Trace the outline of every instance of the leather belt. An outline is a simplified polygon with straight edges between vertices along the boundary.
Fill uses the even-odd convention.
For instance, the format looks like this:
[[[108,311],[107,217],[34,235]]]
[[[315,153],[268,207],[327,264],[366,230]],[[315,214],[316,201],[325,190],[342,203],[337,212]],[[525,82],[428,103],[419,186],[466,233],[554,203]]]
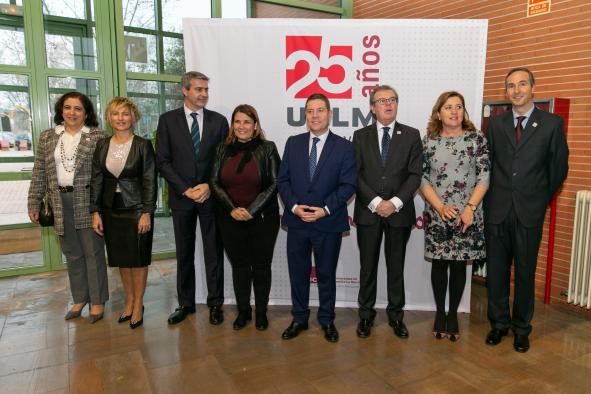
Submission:
[[[58,190],[63,193],[67,193],[75,191],[73,186],[58,186]]]

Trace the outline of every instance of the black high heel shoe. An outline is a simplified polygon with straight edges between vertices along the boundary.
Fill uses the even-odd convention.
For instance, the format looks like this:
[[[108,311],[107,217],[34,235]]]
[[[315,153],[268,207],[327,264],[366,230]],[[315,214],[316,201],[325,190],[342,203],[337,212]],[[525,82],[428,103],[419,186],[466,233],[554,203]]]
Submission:
[[[454,342],[458,341],[460,337],[459,330],[459,325],[457,317],[457,313],[453,315],[448,315],[447,320],[446,327],[447,335],[448,339],[452,342]]]
[[[439,340],[444,338],[445,336],[446,338],[446,316],[444,312],[437,312],[436,315],[433,328],[433,334],[435,338]]]
[[[118,319],[118,323],[123,323],[127,321],[131,320],[132,316],[132,314],[127,315],[121,314]]]
[[[131,329],[135,329],[143,325],[144,317],[143,319],[145,308],[146,307],[142,306],[142,317],[139,321],[131,320],[130,319],[130,327]],[[131,319],[131,315],[130,318]]]

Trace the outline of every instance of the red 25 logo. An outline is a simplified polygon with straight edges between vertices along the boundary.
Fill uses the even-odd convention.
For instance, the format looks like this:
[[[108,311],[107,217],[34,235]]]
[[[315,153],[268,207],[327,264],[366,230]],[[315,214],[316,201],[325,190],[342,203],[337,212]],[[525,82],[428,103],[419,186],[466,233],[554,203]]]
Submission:
[[[350,73],[352,60],[352,46],[336,46],[322,45],[323,36],[286,36],[286,91],[293,98],[305,98],[314,93],[323,93],[329,98],[351,99],[352,95],[352,90]]]

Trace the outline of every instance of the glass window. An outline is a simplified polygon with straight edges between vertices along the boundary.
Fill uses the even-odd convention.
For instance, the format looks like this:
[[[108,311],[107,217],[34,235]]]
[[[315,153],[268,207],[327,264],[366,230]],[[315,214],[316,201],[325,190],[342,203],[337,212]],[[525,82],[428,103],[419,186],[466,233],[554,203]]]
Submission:
[[[32,131],[31,113],[29,91],[29,81],[27,76],[15,74],[0,74],[0,157],[20,157],[33,155],[32,138],[31,129]],[[15,169],[15,171],[20,171],[20,169]]]
[[[51,68],[97,71],[96,36],[94,19],[92,13],[92,0],[44,0],[43,3],[46,51],[47,55],[47,66]]]
[[[182,33],[182,18],[211,18],[211,1],[201,1],[196,5],[195,0],[161,0],[162,8],[162,27],[163,31],[170,32]]]
[[[77,91],[82,93],[89,97],[94,104],[99,124],[102,124],[102,114],[101,103],[99,93],[99,87],[98,80],[92,79],[65,77],[49,77],[48,82],[49,86],[50,122],[53,125],[54,110],[55,104],[59,98],[64,94],[71,91]]]
[[[164,72],[167,74],[171,74],[182,75],[185,71],[185,60],[183,43],[183,39],[167,37],[163,37],[164,59]]]
[[[15,3],[5,0],[0,2],[0,64],[11,65],[17,65],[22,66],[27,64],[26,55],[24,30],[23,9],[21,0]]]
[[[155,11],[156,9],[154,0],[123,0],[123,13],[124,25],[127,26],[140,28],[154,30],[156,29],[156,24]]]
[[[284,5],[280,5],[258,1],[252,1],[252,18],[304,18],[327,19],[340,19],[340,15],[323,12],[292,7]],[[321,1],[313,1],[316,3],[321,3],[325,5],[333,5],[327,0],[327,2]],[[338,5],[340,7],[340,0]]]
[[[126,32],[125,35],[126,57],[126,69],[131,72],[150,73],[156,73],[158,69],[158,61],[156,40],[156,36],[152,35],[128,32]]]
[[[86,19],[86,16],[92,14],[93,6],[93,0],[43,0],[43,13],[46,15],[50,15],[68,18],[81,19]]]
[[[37,267],[43,266],[42,243],[41,232],[39,227],[22,226],[22,228],[12,228],[0,230],[0,271],[8,269]],[[6,201],[5,197],[10,197],[8,203],[3,203],[0,207],[0,224],[6,224],[9,222],[22,222],[21,216],[26,217],[26,221],[29,221],[26,212],[26,196],[28,192],[28,181],[21,181],[22,185],[15,186],[13,181],[0,181],[0,193],[4,201]],[[9,195],[8,187],[13,191],[18,191],[18,195]],[[15,213],[5,213],[10,209],[16,209]],[[21,198],[22,201],[14,203],[17,198]]]
[[[174,108],[179,108],[182,104],[182,97],[180,83],[171,83],[154,81],[128,80],[127,87],[128,97],[132,98],[137,105],[142,115],[140,121],[135,130],[136,134],[152,140],[154,139],[159,117],[163,113]]]

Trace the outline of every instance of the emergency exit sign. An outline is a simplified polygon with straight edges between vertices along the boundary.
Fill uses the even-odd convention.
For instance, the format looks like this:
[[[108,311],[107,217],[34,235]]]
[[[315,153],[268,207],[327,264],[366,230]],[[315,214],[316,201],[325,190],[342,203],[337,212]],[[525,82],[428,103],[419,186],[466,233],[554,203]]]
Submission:
[[[550,13],[551,9],[551,0],[528,0],[527,9],[527,17],[536,16],[544,14]]]

